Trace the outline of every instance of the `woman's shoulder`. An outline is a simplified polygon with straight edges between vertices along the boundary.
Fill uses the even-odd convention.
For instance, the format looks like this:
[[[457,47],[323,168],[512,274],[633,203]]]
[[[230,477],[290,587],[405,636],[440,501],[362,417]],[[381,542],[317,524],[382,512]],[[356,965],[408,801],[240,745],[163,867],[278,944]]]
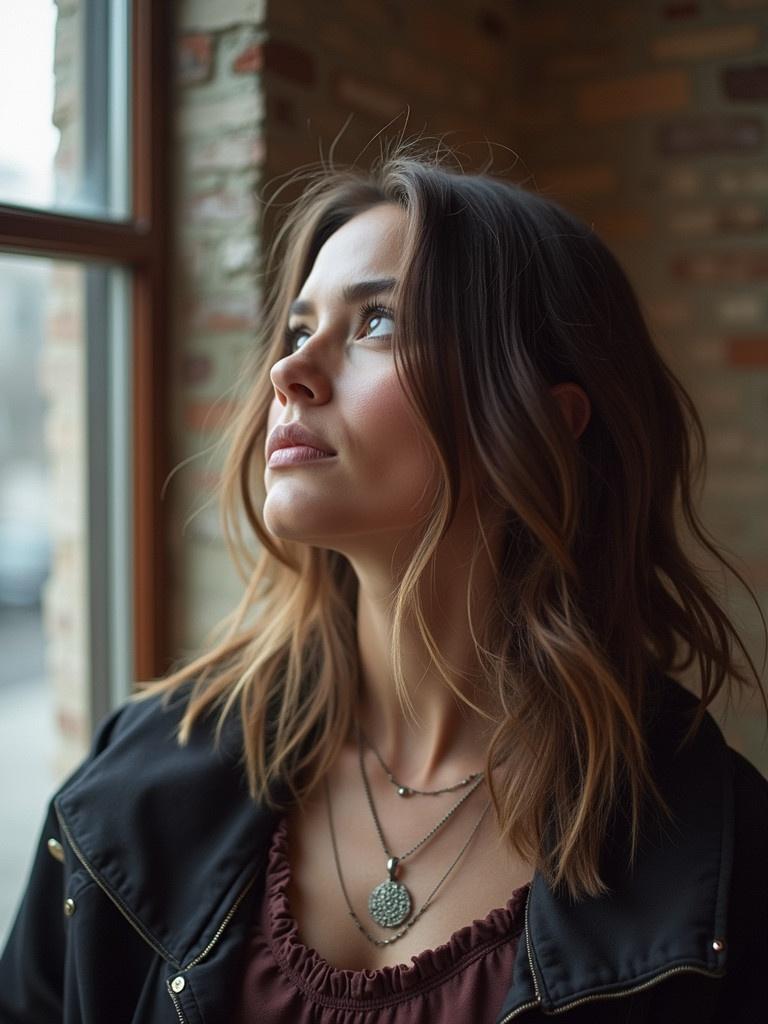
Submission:
[[[187,682],[169,695],[158,692],[140,700],[128,698],[99,722],[89,752],[73,773],[61,784],[55,795],[59,803],[73,809],[76,803],[86,804],[93,799],[107,800],[112,793],[139,795],[143,790],[152,790],[157,803],[163,798],[172,804],[177,796],[195,791],[242,796],[242,726],[236,708],[226,719],[217,742],[215,734],[216,715],[202,715],[195,721],[185,742],[179,742],[179,726],[188,703],[192,683]]]

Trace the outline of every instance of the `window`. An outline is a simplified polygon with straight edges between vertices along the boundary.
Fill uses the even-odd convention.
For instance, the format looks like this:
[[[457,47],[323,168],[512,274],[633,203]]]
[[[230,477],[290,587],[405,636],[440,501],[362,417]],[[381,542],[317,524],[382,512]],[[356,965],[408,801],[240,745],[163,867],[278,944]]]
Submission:
[[[0,807],[0,834],[13,837],[0,851],[0,933],[10,924],[46,798],[87,751],[95,724],[130,693],[133,679],[155,677],[165,671],[167,638],[160,488],[166,470],[164,422],[169,259],[167,215],[171,208],[165,140],[168,136],[172,5],[139,0],[25,0],[22,17],[17,0],[0,0],[0,90],[14,101],[0,105],[0,630],[5,658],[0,674],[0,768],[4,798]]]

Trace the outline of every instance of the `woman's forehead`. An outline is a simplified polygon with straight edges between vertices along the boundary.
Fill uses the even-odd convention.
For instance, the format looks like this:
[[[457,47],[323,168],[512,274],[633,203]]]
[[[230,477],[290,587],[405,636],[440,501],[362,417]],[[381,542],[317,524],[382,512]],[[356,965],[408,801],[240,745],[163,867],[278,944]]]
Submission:
[[[403,240],[406,224],[406,214],[397,204],[383,204],[356,215],[335,231],[325,242],[319,251],[305,285],[308,290],[315,279],[346,281],[359,278],[397,277],[402,256]]]

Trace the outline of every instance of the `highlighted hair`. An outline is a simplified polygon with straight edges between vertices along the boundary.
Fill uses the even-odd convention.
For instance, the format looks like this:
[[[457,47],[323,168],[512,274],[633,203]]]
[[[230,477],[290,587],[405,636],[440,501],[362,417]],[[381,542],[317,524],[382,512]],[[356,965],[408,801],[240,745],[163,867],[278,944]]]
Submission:
[[[132,700],[171,694],[187,680],[193,683],[177,736],[182,746],[201,712],[218,708],[217,741],[226,716],[236,710],[244,726],[244,766],[252,798],[274,804],[275,783],[287,784],[290,799],[302,800],[322,781],[351,730],[359,684],[355,624],[357,580],[347,560],[338,552],[275,538],[262,523],[265,430],[273,391],[269,370],[283,355],[287,313],[325,240],[351,217],[380,203],[397,203],[407,214],[404,272],[393,297],[396,320],[392,343],[397,375],[436,455],[436,501],[392,599],[395,682],[405,711],[408,704],[400,663],[400,635],[404,621],[417,623],[437,670],[457,693],[456,674],[442,657],[423,615],[418,587],[455,512],[460,481],[459,451],[468,443],[477,523],[474,566],[486,542],[483,515],[490,507],[504,519],[506,544],[496,567],[495,598],[470,625],[482,674],[500,710],[486,765],[500,832],[554,886],[563,884],[573,898],[610,892],[600,873],[601,842],[620,795],[626,806],[634,858],[645,799],[663,813],[669,811],[652,778],[642,725],[649,672],[672,673],[697,663],[700,703],[685,740],[693,738],[710,703],[724,686],[755,684],[768,708],[754,664],[728,617],[682,546],[683,537],[704,547],[754,595],[697,518],[692,488],[705,463],[705,433],[691,398],[657,351],[626,273],[594,231],[557,204],[510,181],[456,169],[443,157],[402,140],[367,170],[319,165],[295,174],[304,191],[287,207],[265,264],[270,285],[257,343],[237,383],[243,393],[220,441],[227,448],[218,493],[224,538],[245,590],[237,607],[217,625],[207,651],[163,678],[141,683]],[[576,382],[590,398],[592,416],[580,437],[573,437],[549,388],[563,382]],[[734,642],[747,658],[752,678],[731,654]]]

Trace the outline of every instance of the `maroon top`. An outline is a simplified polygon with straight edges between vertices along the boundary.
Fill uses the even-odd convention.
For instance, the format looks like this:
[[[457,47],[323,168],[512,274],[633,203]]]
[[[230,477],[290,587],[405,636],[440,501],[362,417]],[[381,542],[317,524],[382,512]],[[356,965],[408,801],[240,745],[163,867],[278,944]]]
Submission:
[[[411,965],[401,964],[374,970],[337,969],[300,941],[296,922],[292,918],[286,892],[291,870],[287,855],[287,825],[284,818],[276,829],[269,852],[265,889],[260,919],[249,935],[244,982],[234,1024],[373,1024],[413,1024],[424,1021],[471,1021],[492,1023],[498,1015],[512,979],[518,939],[523,929],[525,901],[530,882],[515,890],[505,907],[491,910],[487,916],[456,931],[445,944],[411,957]]]

